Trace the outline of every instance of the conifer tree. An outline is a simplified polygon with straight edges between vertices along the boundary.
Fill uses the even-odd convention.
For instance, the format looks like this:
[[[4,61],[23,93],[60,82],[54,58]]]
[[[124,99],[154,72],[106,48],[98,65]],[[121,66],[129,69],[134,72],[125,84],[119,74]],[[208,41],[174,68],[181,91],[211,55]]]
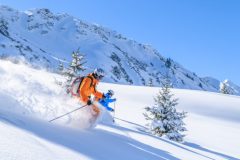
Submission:
[[[64,75],[64,69],[65,71],[64,67],[63,62],[59,60],[58,59],[57,73],[61,75]],[[64,84],[63,80],[57,79],[55,79],[55,83],[58,85],[62,86]]]
[[[67,89],[67,93],[68,93],[71,86],[71,84],[75,77],[76,77],[80,76],[80,72],[81,72],[85,70],[84,64],[87,62],[85,60],[84,62],[85,56],[82,54],[80,54],[79,48],[77,51],[73,52],[72,53],[72,60],[69,66],[66,70],[65,72],[64,70],[64,74],[67,78],[66,83],[65,85]]]
[[[58,68],[57,69],[59,74],[63,74],[64,70],[64,66],[62,61],[59,61]]]
[[[227,83],[227,81],[223,81],[225,82],[221,82],[220,87],[220,92],[224,94],[232,94],[232,90]]]
[[[178,99],[174,98],[174,94],[172,94],[170,88],[172,88],[169,77],[166,77],[162,83],[162,87],[157,95],[154,99],[155,103],[154,105],[150,107],[146,107],[146,113],[144,113],[145,118],[149,121],[149,124],[147,125],[152,133],[153,134],[161,137],[165,135],[166,136],[171,140],[180,142],[183,141],[184,134],[180,133],[187,130],[184,126],[183,118],[187,117],[186,116],[186,112],[177,112],[175,107],[178,105]]]
[[[80,54],[79,48],[77,51],[72,53],[72,61],[70,65],[70,67],[72,70],[74,74],[78,75],[80,72],[85,70],[84,66],[83,66],[86,62],[85,60],[84,62],[84,57],[85,59],[84,55]]]
[[[148,82],[148,86],[152,87],[153,85],[153,79],[151,78],[149,78]]]

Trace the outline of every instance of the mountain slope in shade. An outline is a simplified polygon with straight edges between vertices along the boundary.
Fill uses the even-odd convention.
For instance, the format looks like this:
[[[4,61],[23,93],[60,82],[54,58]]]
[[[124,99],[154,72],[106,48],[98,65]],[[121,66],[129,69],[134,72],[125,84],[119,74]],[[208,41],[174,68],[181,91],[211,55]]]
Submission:
[[[147,85],[151,79],[154,86],[160,86],[162,77],[168,73],[175,88],[180,88],[201,90],[219,92],[215,83],[210,82],[204,78],[200,78],[194,73],[186,69],[171,59],[163,57],[159,52],[150,46],[136,42],[125,37],[115,31],[109,29],[95,24],[88,23],[67,14],[55,14],[47,9],[34,9],[23,12],[15,10],[6,6],[0,6],[0,57],[3,58],[25,59],[32,64],[52,69],[56,68],[59,60],[64,61],[66,66],[71,59],[71,52],[80,48],[80,51],[86,55],[87,64],[86,65],[87,69],[85,73],[91,71],[98,66],[106,69],[107,75],[104,81],[106,82],[135,85]]]

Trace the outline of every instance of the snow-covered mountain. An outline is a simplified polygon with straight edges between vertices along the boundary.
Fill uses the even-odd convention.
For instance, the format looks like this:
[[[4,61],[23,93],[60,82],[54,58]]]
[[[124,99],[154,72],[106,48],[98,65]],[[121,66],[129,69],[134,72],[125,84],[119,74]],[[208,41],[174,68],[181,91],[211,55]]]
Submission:
[[[60,75],[32,68],[22,64],[15,64],[8,61],[0,60],[0,155],[0,159],[9,160],[80,160],[121,160],[125,159],[138,160],[240,160],[239,140],[240,128],[240,107],[240,96],[234,96],[208,92],[179,89],[173,89],[172,91],[179,100],[178,110],[188,112],[188,116],[184,121],[188,130],[183,143],[178,143],[170,141],[163,137],[157,137],[152,135],[147,132],[145,125],[147,123],[143,115],[144,107],[154,104],[153,98],[160,88],[152,87],[121,85],[106,83],[100,83],[99,90],[104,92],[109,89],[113,89],[117,99],[115,117],[116,123],[112,124],[108,117],[110,113],[102,110],[103,115],[102,119],[96,128],[87,130],[83,129],[87,121],[89,111],[87,107],[64,117],[49,124],[48,120],[79,107],[77,101],[69,96],[65,95],[63,90],[60,86],[56,84],[56,80],[63,78]],[[115,107],[112,103],[110,106]]]
[[[111,82],[123,84],[146,85],[152,80],[154,86],[159,86],[162,76],[168,72],[172,80],[174,87],[179,88],[202,90],[218,92],[220,83],[219,81],[212,78],[200,78],[194,73],[190,71],[171,59],[163,57],[157,50],[148,45],[142,44],[129,39],[114,31],[98,25],[88,23],[67,14],[55,14],[46,9],[34,9],[23,12],[15,10],[6,6],[0,6],[0,58],[7,58],[22,59],[22,57],[32,64],[38,65],[50,68],[56,68],[59,60],[71,61],[71,53],[79,48],[81,52],[86,55],[87,64],[87,68],[86,72],[92,71],[96,67],[101,67],[105,69],[108,74],[104,80],[106,82]]]

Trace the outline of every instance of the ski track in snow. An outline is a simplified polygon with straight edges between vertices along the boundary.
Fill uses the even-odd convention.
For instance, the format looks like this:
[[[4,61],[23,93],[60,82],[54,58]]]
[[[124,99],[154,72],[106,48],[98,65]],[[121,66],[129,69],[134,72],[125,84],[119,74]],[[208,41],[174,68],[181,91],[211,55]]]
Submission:
[[[98,89],[105,92],[110,88],[114,90],[117,98],[116,107],[116,124],[112,124],[110,114],[103,110],[102,117],[95,129],[84,129],[89,126],[88,121],[91,116],[87,107],[82,110],[50,123],[47,121],[57,116],[72,110],[81,105],[77,101],[65,95],[60,87],[56,85],[55,80],[62,80],[59,75],[47,72],[43,70],[36,70],[28,67],[22,64],[14,64],[10,62],[0,60],[0,128],[1,132],[0,139],[0,159],[9,160],[23,159],[26,160],[48,160],[59,159],[57,160],[100,159],[109,160],[113,159],[154,160],[191,160],[195,159],[200,160],[240,160],[240,155],[239,147],[240,141],[239,137],[240,131],[239,117],[240,111],[240,98],[236,96],[229,96],[208,92],[174,89],[175,96],[180,98],[178,109],[183,110],[188,112],[188,116],[185,121],[187,130],[184,144],[170,141],[164,138],[159,138],[149,134],[144,126],[146,122],[142,114],[146,106],[153,104],[153,98],[160,88],[148,87],[142,87],[101,83]]]

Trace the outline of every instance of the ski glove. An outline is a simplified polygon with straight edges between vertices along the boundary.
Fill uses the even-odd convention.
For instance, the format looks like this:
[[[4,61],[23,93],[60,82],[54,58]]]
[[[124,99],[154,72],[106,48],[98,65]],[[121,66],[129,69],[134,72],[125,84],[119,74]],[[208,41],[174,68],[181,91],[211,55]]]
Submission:
[[[87,102],[87,105],[91,105],[92,103],[91,99],[90,101],[89,99]]]
[[[104,93],[102,96],[102,99],[105,99],[106,97]]]
[[[114,109],[110,108],[112,109],[109,111],[114,112]]]

